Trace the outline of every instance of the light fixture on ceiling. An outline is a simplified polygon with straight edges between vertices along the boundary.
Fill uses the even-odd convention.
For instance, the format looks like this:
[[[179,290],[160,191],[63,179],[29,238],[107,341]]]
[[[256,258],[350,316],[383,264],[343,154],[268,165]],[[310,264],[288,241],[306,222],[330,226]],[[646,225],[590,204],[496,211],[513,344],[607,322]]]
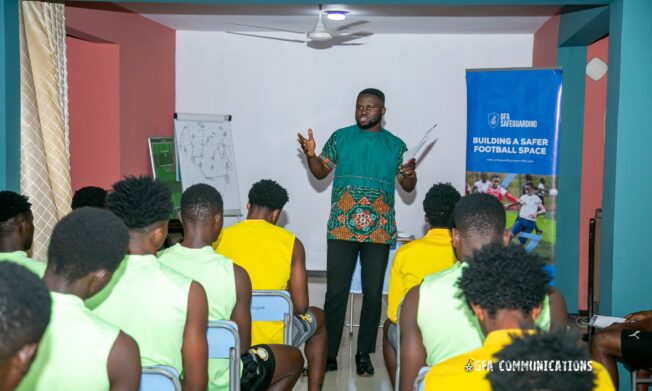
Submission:
[[[324,12],[329,20],[338,21],[344,20],[345,19],[348,12],[343,10],[325,10]]]

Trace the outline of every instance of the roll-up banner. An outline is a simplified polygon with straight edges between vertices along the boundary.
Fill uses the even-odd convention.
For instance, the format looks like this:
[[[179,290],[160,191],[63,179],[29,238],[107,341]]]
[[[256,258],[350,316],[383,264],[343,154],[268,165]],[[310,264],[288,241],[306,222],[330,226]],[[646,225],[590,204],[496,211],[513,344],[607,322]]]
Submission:
[[[467,70],[467,155],[466,175],[467,191],[488,193],[499,199],[507,209],[507,229],[511,231],[513,243],[521,243],[528,252],[535,252],[544,257],[550,265],[549,270],[554,273],[556,230],[558,149],[562,84],[562,71],[558,69],[528,69]]]

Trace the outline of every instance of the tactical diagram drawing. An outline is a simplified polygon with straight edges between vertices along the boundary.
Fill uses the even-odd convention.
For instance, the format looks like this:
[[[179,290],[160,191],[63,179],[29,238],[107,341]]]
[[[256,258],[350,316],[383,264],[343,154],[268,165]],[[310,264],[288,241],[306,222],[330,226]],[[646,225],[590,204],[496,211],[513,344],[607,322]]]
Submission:
[[[212,185],[222,194],[225,204],[225,209],[240,209],[239,193],[236,172],[235,160],[231,135],[230,121],[222,120],[223,116],[217,116],[220,120],[177,118],[175,122],[175,142],[179,161],[181,182],[183,190],[197,183],[204,183]]]

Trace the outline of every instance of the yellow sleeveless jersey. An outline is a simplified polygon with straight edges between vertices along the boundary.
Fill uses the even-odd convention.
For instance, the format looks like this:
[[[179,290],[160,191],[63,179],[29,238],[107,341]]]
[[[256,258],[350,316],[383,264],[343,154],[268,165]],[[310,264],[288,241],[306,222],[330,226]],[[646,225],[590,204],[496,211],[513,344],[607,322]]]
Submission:
[[[222,231],[218,239],[213,245],[217,252],[233,260],[233,262],[246,270],[250,277],[253,290],[286,290],[290,276],[292,256],[295,238],[294,234],[282,228],[263,220],[245,220]],[[281,322],[252,322],[252,345],[261,344],[279,344],[283,342],[283,331]]]

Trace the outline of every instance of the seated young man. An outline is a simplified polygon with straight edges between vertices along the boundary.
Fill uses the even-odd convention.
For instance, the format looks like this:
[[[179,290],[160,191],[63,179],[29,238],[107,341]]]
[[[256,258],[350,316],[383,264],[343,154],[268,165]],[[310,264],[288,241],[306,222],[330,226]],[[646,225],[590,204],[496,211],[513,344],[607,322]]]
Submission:
[[[298,348],[282,345],[258,345],[250,348],[251,336],[251,283],[247,272],[227,258],[215,252],[211,245],[217,238],[223,226],[223,201],[218,191],[206,184],[196,184],[185,190],[182,195],[179,216],[184,228],[184,241],[158,253],[160,263],[202,284],[206,290],[208,302],[208,320],[231,320],[238,325],[243,365],[242,390],[291,389],[301,375],[303,367],[303,358]],[[207,390],[229,390],[229,363],[227,359],[209,360],[208,365],[209,384]],[[259,376],[248,376],[258,372]]]
[[[537,390],[564,391],[568,390],[579,391],[615,391],[615,388],[611,382],[604,368],[597,361],[590,362],[590,357],[584,344],[580,342],[577,333],[568,332],[562,328],[548,333],[540,331],[511,338],[512,342],[494,355],[495,360],[516,362],[521,360],[546,363],[552,361],[556,363],[569,362],[591,365],[592,370],[578,371],[547,371],[525,370],[499,371],[494,365],[494,371],[486,375],[493,391],[526,391]]]
[[[261,180],[253,185],[249,193],[247,220],[223,230],[214,246],[217,252],[231,259],[248,272],[254,290],[288,290],[291,296],[295,315],[292,319],[293,335],[292,345],[298,347],[305,342],[305,352],[308,363],[308,390],[321,389],[325,370],[327,349],[327,335],[323,310],[309,306],[308,288],[305,261],[305,251],[301,241],[290,232],[275,225],[284,206],[288,201],[287,191],[273,180]],[[264,322],[254,322],[252,326],[252,343],[282,343],[282,324],[258,324]]]
[[[420,368],[426,365],[431,366],[455,356],[480,347],[484,338],[478,320],[464,301],[457,283],[468,263],[464,260],[472,260],[476,251],[489,244],[502,243],[505,247],[510,241],[509,231],[505,231],[506,217],[504,207],[495,197],[487,194],[476,193],[462,198],[456,205],[454,213],[455,227],[452,231],[453,244],[460,262],[448,269],[425,277],[422,284],[411,289],[403,302],[401,316],[401,349],[400,390],[410,390]],[[557,290],[550,288],[542,304],[542,310],[535,322],[536,326],[545,330],[565,327],[567,320],[566,306],[562,296]]]
[[[425,276],[445,269],[452,266],[456,261],[450,230],[452,228],[454,207],[461,197],[458,191],[448,183],[439,183],[432,186],[426,195],[423,204],[425,219],[430,228],[424,237],[401,246],[397,251],[392,264],[389,281],[387,314],[388,318],[385,322],[383,330],[383,353],[391,384],[395,385],[397,334],[397,316],[399,306],[409,289],[421,283]]]
[[[72,199],[71,206],[72,210],[83,207],[87,207],[106,208],[106,199],[108,192],[104,189],[99,187],[93,186],[87,186],[79,189],[75,192]]]
[[[464,268],[458,284],[469,307],[477,318],[483,333],[486,337],[482,346],[476,349],[446,360],[432,367],[425,378],[425,390],[461,389],[479,391],[491,391],[492,387],[486,377],[488,373],[501,370],[504,363],[500,363],[492,356],[511,342],[513,337],[534,332],[534,323],[541,313],[543,301],[547,295],[550,276],[544,269],[544,262],[539,256],[527,253],[519,246],[504,247],[499,242],[484,247],[475,253],[472,262]],[[605,370],[595,362],[594,370],[598,378],[599,390],[613,389]],[[547,377],[556,378],[558,373],[548,372]],[[548,389],[534,384],[534,389]],[[523,358],[515,357],[518,361]]]
[[[52,302],[52,316],[32,366],[18,390],[32,391],[65,390],[69,391],[102,390],[138,390],[141,368],[138,347],[134,340],[115,326],[95,316],[84,304],[84,300],[98,292],[108,283],[127,251],[129,236],[127,229],[121,220],[109,211],[89,207],[78,209],[62,219],[54,228],[48,250],[49,261],[44,280],[51,292]]]
[[[652,310],[628,314],[625,318],[628,322],[614,324],[596,333],[591,340],[591,355],[594,360],[600,362],[608,371],[615,386],[619,384],[618,370],[616,364],[616,360],[621,360],[629,367],[634,370],[638,370],[639,377],[649,377],[650,373],[647,369],[652,368]],[[647,385],[643,385],[639,389],[647,390]]]
[[[45,284],[31,271],[22,266],[7,262],[0,262],[0,316],[0,390],[13,391],[19,384],[29,369],[40,341],[50,320],[51,310],[51,299]]]
[[[142,366],[163,365],[173,367],[181,376],[184,390],[205,390],[207,385],[207,352],[206,329],[208,314],[206,293],[200,284],[160,264],[156,258],[156,253],[166,238],[169,217],[173,209],[170,191],[166,185],[147,177],[129,177],[114,184],[113,191],[107,199],[107,207],[123,220],[128,229],[130,239],[127,255],[106,287],[86,302],[94,314],[118,327],[137,341],[140,350]]]
[[[27,256],[27,251],[31,248],[34,234],[33,216],[31,210],[31,205],[26,197],[10,191],[0,191],[0,203],[3,207],[0,210],[0,260],[12,262],[24,266],[40,277],[43,277],[46,268],[45,264],[32,259]]]

